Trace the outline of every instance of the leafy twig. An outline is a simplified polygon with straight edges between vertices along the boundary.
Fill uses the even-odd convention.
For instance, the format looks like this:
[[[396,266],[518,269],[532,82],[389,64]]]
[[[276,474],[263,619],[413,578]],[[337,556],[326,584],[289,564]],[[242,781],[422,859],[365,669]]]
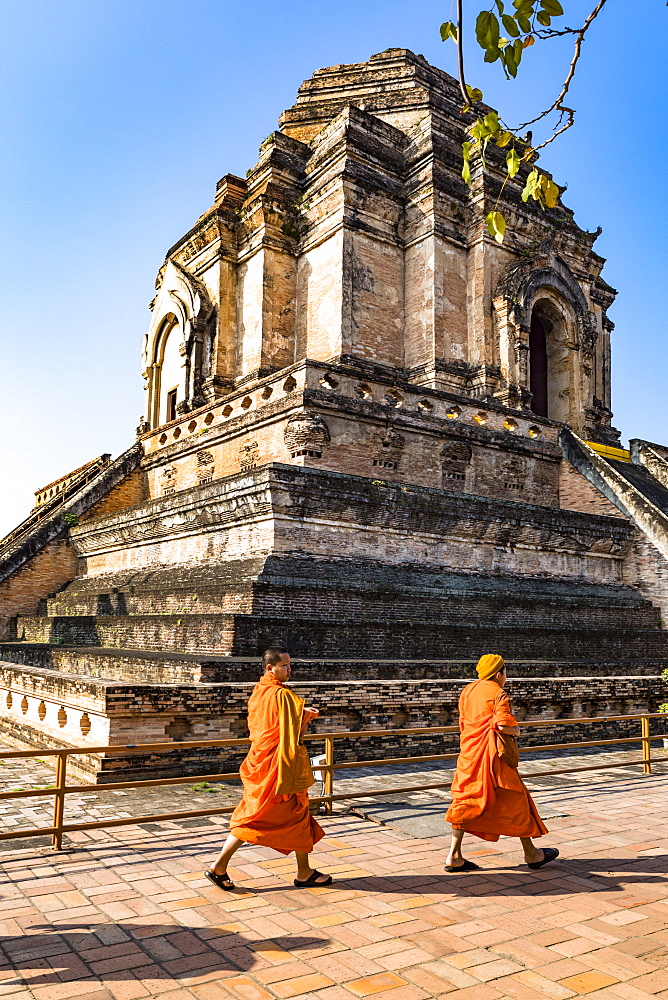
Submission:
[[[516,76],[525,49],[535,44],[536,38],[543,40],[568,34],[575,36],[574,52],[561,90],[550,106],[534,118],[516,127],[507,126],[494,111],[479,115],[467,129],[470,139],[463,143],[463,162],[462,176],[467,185],[471,184],[471,158],[479,153],[485,169],[485,151],[490,140],[500,147],[509,147],[506,157],[506,175],[493,208],[486,217],[488,231],[499,243],[503,242],[506,226],[505,218],[498,209],[500,199],[508,181],[516,176],[523,162],[532,166],[521,194],[522,202],[532,198],[543,208],[555,208],[559,197],[559,189],[549,176],[533,166],[538,150],[543,148],[572,126],[576,111],[563,103],[571,85],[581,55],[582,43],[592,23],[608,1],[599,0],[580,28],[552,28],[552,20],[565,14],[560,0],[512,0],[512,12],[506,11],[504,0],[494,0],[491,9],[479,11],[476,20],[476,38],[485,55],[486,63],[500,61],[507,78]],[[464,71],[463,24],[463,0],[457,0],[457,22],[445,21],[440,28],[441,40],[452,39],[457,47],[459,85],[464,102],[461,112],[474,112],[474,105],[483,100],[483,94],[466,83]],[[559,112],[551,136],[538,145],[533,147],[530,131],[524,138],[518,135],[520,131],[547,118],[552,112]],[[509,37],[501,36],[502,29]]]
[[[513,131],[519,131],[542,120],[554,111],[560,111],[560,118],[552,136],[534,148],[539,149],[543,148],[550,143],[560,134],[572,126],[575,113],[574,109],[564,106],[562,102],[568,92],[574,76],[581,53],[582,43],[589,28],[608,0],[600,0],[588,16],[580,29],[568,29],[551,32],[549,37],[571,33],[576,35],[574,50],[569,69],[560,92],[552,105],[536,117],[517,126]],[[562,127],[558,127],[564,115],[568,116],[566,124]]]

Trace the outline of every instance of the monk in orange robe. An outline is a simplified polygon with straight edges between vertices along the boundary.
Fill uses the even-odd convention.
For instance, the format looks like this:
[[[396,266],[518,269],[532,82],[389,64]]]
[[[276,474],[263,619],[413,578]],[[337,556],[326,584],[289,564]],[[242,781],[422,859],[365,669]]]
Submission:
[[[497,733],[512,737],[519,736],[519,726],[512,713],[509,698],[503,689],[506,682],[506,671],[503,658],[495,653],[482,656],[477,665],[478,680],[467,685],[459,699],[460,749],[455,776],[451,787],[452,803],[445,817],[453,829],[451,848],[446,863],[446,871],[470,871],[480,868],[474,863],[463,858],[461,846],[464,833],[468,832],[484,840],[496,842],[500,836],[518,837],[521,841],[526,862],[530,868],[537,869],[555,859],[559,853],[555,848],[536,848],[531,838],[539,837],[548,832],[526,787],[515,769],[499,755]]]
[[[309,811],[308,787],[314,783],[309,760],[301,738],[310,720],[319,716],[316,709],[303,707],[305,702],[284,685],[291,675],[290,656],[286,649],[270,648],[263,655],[264,673],[251,695],[248,706],[248,720],[251,748],[240,769],[244,790],[243,798],[231,816],[230,833],[217,860],[205,875],[219,887],[228,891],[236,888],[226,872],[231,858],[244,842],[270,847],[285,855],[295,852],[297,865],[296,886],[330,885],[332,878],[310,867],[309,856],[314,846],[325,834]]]

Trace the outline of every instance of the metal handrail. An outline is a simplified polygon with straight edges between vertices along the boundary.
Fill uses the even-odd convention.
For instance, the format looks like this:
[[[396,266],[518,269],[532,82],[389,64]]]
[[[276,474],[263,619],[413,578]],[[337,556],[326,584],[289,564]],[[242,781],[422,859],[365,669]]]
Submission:
[[[240,780],[239,771],[99,784],[68,785],[66,781],[67,761],[70,756],[97,754],[120,756],[157,751],[169,751],[209,747],[248,746],[250,738],[184,741],[116,746],[54,748],[1,752],[0,760],[56,756],[56,778],[54,786],[0,793],[0,800],[50,796],[54,798],[53,825],[49,827],[20,829],[0,834],[0,841],[46,835],[51,835],[53,849],[61,850],[63,833],[151,822],[231,813],[235,807],[220,807],[80,823],[64,823],[65,798],[67,794],[94,791],[100,792],[131,788],[144,788],[205,781]],[[367,739],[380,736],[419,735],[458,732],[459,726],[437,726],[305,734],[304,741],[325,743],[325,760],[315,768],[323,773],[323,794],[310,799],[311,803],[323,803],[327,813],[332,813],[332,802],[391,794],[450,788],[450,782],[443,782],[334,794],[334,772],[348,769],[456,759],[458,753],[451,753],[351,761],[334,763],[334,741],[344,739]],[[650,735],[650,719],[666,717],[664,713],[640,713],[628,715],[585,717],[525,721],[521,728],[641,720],[640,736],[539,745],[523,747],[522,753],[570,749],[592,746],[601,747],[641,742],[641,757],[635,760],[526,773],[524,777],[578,773],[641,764],[645,775],[651,774],[651,743],[668,738],[668,734]]]

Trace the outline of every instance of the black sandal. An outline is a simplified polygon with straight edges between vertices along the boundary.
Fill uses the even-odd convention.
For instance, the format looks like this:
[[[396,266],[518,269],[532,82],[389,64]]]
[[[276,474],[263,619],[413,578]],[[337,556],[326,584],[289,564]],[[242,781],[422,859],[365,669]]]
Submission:
[[[227,873],[220,875],[209,869],[205,873],[206,877],[215,885],[219,888],[225,891],[233,891],[236,887]]]
[[[554,848],[544,848],[544,858],[540,861],[532,863],[526,863],[530,869],[537,870],[556,859],[559,855],[559,850]]]
[[[476,870],[480,870],[480,866],[473,862],[468,860],[464,860],[463,864],[459,866],[445,866],[445,871],[450,873],[463,872],[467,872]]]
[[[315,869],[307,879],[302,881],[298,879],[294,879],[294,885],[299,888],[318,886],[327,886],[331,884],[333,880],[331,875],[327,876],[327,880],[323,882],[316,881],[324,875]]]

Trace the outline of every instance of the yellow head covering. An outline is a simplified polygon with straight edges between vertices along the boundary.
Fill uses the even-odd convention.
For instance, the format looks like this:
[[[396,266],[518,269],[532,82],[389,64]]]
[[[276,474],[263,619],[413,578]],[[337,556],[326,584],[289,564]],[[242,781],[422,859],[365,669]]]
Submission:
[[[504,667],[504,660],[499,654],[484,654],[479,660],[476,667],[479,679],[490,679]]]

